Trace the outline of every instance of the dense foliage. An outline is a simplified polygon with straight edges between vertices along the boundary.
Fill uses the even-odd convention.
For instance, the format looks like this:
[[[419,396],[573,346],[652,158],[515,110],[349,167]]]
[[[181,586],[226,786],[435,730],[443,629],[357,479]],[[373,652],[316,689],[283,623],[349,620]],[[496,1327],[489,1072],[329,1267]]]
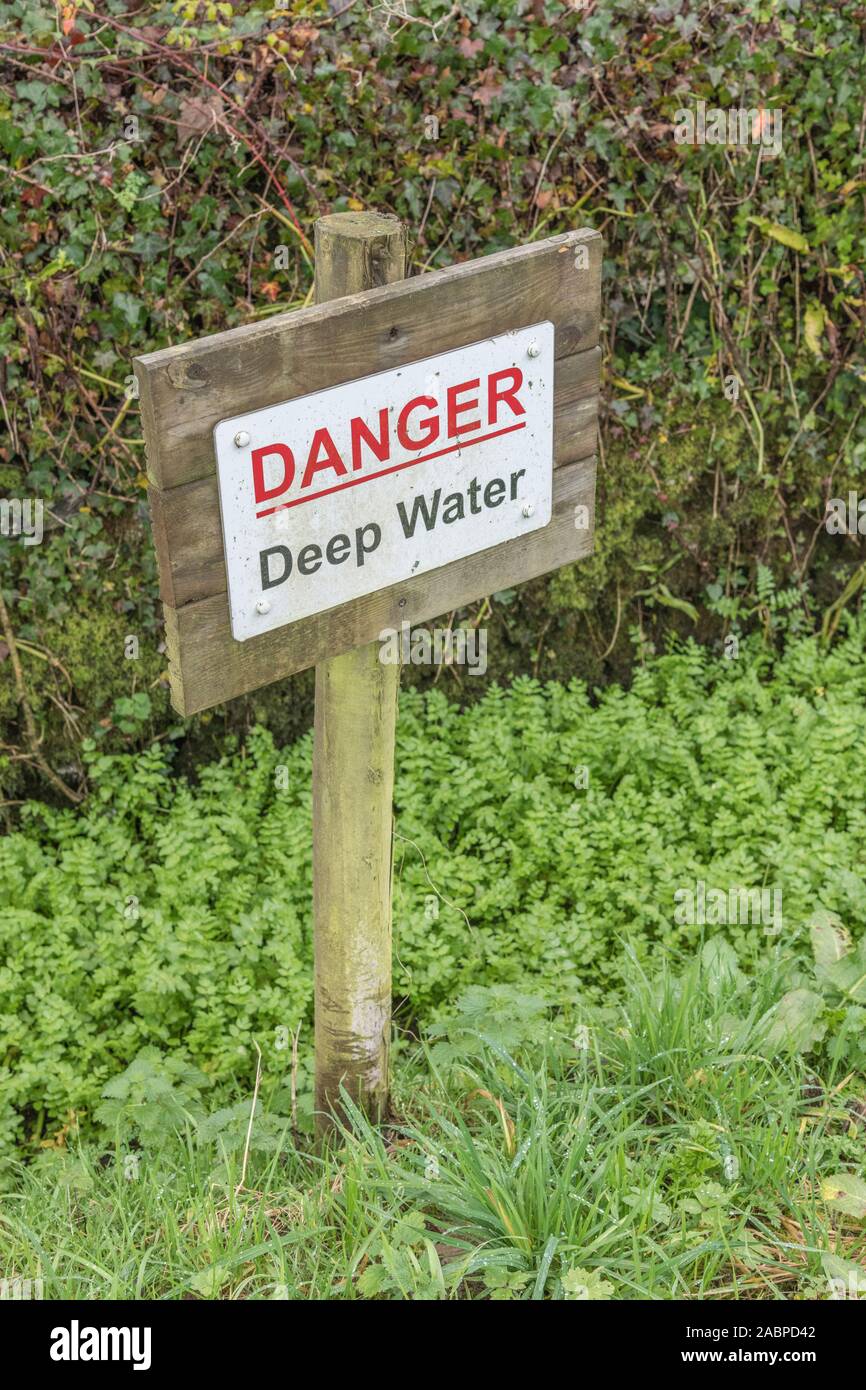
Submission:
[[[612,686],[592,699],[586,688],[522,679],[460,712],[438,692],[408,692],[401,700],[396,799],[394,969],[399,1028],[431,1022],[467,988],[520,987],[569,1012],[605,999],[620,987],[624,943],[640,962],[659,950],[690,955],[706,936],[719,936],[732,946],[741,969],[759,976],[773,961],[790,990],[774,1046],[822,1047],[829,1056],[862,1068],[866,966],[845,933],[866,941],[866,890],[862,868],[866,799],[862,778],[866,657],[862,623],[828,651],[812,638],[793,643],[777,662],[756,645],[727,662],[692,643],[638,671],[630,692]],[[3,1136],[44,1138],[77,1111],[88,1124],[105,1086],[139,1057],[138,1068],[111,1096],[143,1104],[149,1087],[253,1077],[257,1043],[280,1078],[288,1066],[287,1038],[311,1010],[310,739],[278,751],[268,731],[256,730],[240,751],[202,769],[196,787],[172,775],[164,744],[136,756],[85,749],[94,790],[84,811],[56,810],[34,801],[23,810],[21,830],[0,841],[0,877],[8,903],[0,922],[0,1029],[5,1045]],[[718,889],[771,887],[782,892],[783,922],[677,923],[676,894],[701,882]]]
[[[636,643],[647,650],[668,626],[706,639],[759,624],[770,634],[784,614],[804,631],[858,596],[865,573],[859,537],[828,537],[821,527],[826,502],[863,479],[864,7],[855,0],[825,6],[770,0],[710,6],[697,0],[479,0],[346,4],[290,0],[283,5],[95,0],[57,7],[42,0],[0,2],[0,150],[8,165],[2,221],[2,391],[6,436],[0,448],[0,492],[46,498],[56,519],[41,546],[5,542],[0,580],[23,677],[11,680],[8,632],[0,633],[0,721],[10,799],[44,780],[43,757],[75,793],[84,786],[82,739],[143,748],[153,736],[191,736],[188,756],[217,748],[221,731],[265,721],[281,741],[307,725],[308,677],[179,727],[168,711],[137,402],[129,394],[133,354],[306,303],[312,291],[308,235],[319,212],[371,206],[400,213],[413,231],[415,272],[589,223],[605,236],[605,392],[597,553],[591,561],[485,607],[492,675],[625,675]],[[783,112],[782,153],[675,142],[676,111],[697,103]],[[738,401],[727,400],[722,383],[733,374],[742,382]],[[127,636],[139,638],[139,659],[125,660]]]

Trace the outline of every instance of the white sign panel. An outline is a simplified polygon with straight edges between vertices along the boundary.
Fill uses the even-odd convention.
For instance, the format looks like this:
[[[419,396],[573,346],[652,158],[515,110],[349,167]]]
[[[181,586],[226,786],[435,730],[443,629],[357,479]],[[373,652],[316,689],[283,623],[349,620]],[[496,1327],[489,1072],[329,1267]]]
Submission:
[[[552,513],[554,326],[546,321],[217,424],[214,434],[232,635],[241,641],[508,541],[547,525]]]

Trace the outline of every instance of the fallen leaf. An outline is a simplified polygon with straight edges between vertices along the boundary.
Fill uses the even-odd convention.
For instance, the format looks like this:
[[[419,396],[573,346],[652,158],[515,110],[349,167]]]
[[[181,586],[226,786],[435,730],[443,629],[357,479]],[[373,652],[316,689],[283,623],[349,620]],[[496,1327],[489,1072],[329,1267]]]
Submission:
[[[816,301],[812,301],[807,305],[804,315],[804,336],[808,349],[817,357],[822,357],[821,340],[826,321],[826,311],[823,305]]]
[[[823,1180],[821,1184],[821,1195],[824,1201],[846,1214],[862,1219],[866,1217],[866,1182],[852,1174],[842,1173]]]
[[[178,141],[181,146],[194,136],[202,134],[216,126],[222,118],[224,103],[218,93],[210,93],[207,97],[197,98],[186,98],[181,102],[178,126]]]
[[[320,31],[309,23],[299,22],[292,26],[288,36],[292,45],[297,48],[303,48],[314,42],[319,36]]]
[[[493,100],[501,94],[502,81],[496,81],[496,71],[491,65],[481,75],[481,80],[473,91],[473,100],[479,104],[487,111]]]
[[[802,253],[810,253],[809,243],[802,234],[781,224],[772,222],[767,218],[756,216],[748,216],[747,221],[757,226],[762,233],[788,247]]]

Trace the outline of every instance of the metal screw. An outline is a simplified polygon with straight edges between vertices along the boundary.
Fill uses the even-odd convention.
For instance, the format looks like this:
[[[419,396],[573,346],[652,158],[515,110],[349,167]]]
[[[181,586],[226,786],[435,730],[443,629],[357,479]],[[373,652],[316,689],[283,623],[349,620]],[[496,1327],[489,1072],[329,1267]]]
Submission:
[[[263,615],[270,612],[271,606],[270,601],[264,598],[257,601],[256,606],[256,612]]]
[[[525,502],[522,508],[522,514],[526,519],[533,515],[535,510],[533,502]]]
[[[234,443],[236,447],[241,448],[246,447],[250,442],[250,435],[247,431],[241,430],[234,437]]]
[[[527,356],[531,358],[537,358],[540,354],[540,348],[537,342],[532,341],[527,348]]]

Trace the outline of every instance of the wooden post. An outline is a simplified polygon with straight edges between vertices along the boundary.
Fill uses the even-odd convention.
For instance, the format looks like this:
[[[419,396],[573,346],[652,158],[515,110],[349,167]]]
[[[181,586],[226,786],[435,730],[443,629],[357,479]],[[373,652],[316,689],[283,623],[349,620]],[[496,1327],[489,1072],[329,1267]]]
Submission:
[[[400,665],[380,662],[378,641],[321,662],[316,668],[313,774],[313,863],[315,954],[315,1095],[317,1131],[321,1137],[333,1126],[332,1110],[340,1114],[340,1084],[375,1122],[382,1118],[387,1110],[391,1013],[391,895],[394,746]],[[323,217],[315,224],[315,296],[318,303],[401,280],[405,274],[405,230],[398,218],[371,213],[342,213]]]

